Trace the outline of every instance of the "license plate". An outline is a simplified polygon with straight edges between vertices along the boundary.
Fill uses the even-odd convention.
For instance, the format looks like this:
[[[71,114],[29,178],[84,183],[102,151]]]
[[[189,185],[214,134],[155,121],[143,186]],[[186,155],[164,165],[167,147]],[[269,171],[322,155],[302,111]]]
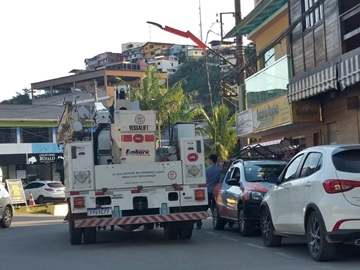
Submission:
[[[90,216],[99,216],[108,215],[112,215],[112,209],[109,207],[105,207],[107,208],[88,208],[87,211],[87,215]]]

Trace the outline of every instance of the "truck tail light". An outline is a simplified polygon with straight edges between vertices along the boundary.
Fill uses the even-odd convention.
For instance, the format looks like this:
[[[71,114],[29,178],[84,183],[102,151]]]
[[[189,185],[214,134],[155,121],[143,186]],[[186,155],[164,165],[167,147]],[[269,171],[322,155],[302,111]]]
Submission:
[[[195,200],[200,201],[206,200],[205,199],[205,190],[203,189],[197,189],[194,191],[195,195]]]
[[[77,196],[79,197],[74,197],[74,208],[84,208],[85,206],[85,198],[82,196]]]
[[[336,179],[336,180],[331,179],[323,182],[323,186],[326,192],[331,194],[344,192],[349,191],[357,187],[360,187],[360,181],[340,180]]]

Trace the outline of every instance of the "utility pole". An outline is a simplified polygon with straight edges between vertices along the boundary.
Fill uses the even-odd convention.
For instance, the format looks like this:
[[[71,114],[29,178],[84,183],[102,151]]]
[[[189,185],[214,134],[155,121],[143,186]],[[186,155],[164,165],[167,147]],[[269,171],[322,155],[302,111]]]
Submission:
[[[93,82],[94,84],[94,90],[95,98],[95,102],[98,102],[98,87],[97,82],[94,78]]]
[[[244,72],[241,72],[238,76],[237,85],[238,83],[239,112],[246,110],[245,101],[245,81]],[[236,37],[236,68],[241,68],[244,64],[243,42],[243,38],[242,35],[240,35]],[[241,12],[241,0],[234,0],[235,2],[235,26],[236,26],[242,21]]]
[[[202,21],[202,17],[201,4],[201,0],[199,0],[199,15],[200,25],[199,23],[200,31],[200,40],[203,41],[203,36]]]

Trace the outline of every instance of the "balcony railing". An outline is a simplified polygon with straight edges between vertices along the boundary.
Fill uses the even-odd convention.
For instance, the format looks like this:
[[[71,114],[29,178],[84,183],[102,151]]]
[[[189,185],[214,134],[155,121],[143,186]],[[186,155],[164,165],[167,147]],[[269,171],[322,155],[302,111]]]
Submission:
[[[272,65],[261,70],[245,80],[246,87],[247,107],[250,108],[259,104],[287,93],[287,85],[291,76],[291,58],[288,56],[284,56],[278,60]]]

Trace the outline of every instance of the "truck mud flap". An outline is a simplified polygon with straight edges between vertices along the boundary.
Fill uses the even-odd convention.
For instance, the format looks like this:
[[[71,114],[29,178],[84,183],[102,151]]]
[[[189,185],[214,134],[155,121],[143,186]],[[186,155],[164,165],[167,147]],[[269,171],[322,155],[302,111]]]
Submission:
[[[127,225],[139,224],[156,223],[170,222],[189,221],[194,221],[208,218],[207,212],[204,211],[202,212],[175,213],[165,215],[152,215],[136,216],[111,218],[89,218],[85,219],[75,220],[75,228],[96,227],[108,226]]]

